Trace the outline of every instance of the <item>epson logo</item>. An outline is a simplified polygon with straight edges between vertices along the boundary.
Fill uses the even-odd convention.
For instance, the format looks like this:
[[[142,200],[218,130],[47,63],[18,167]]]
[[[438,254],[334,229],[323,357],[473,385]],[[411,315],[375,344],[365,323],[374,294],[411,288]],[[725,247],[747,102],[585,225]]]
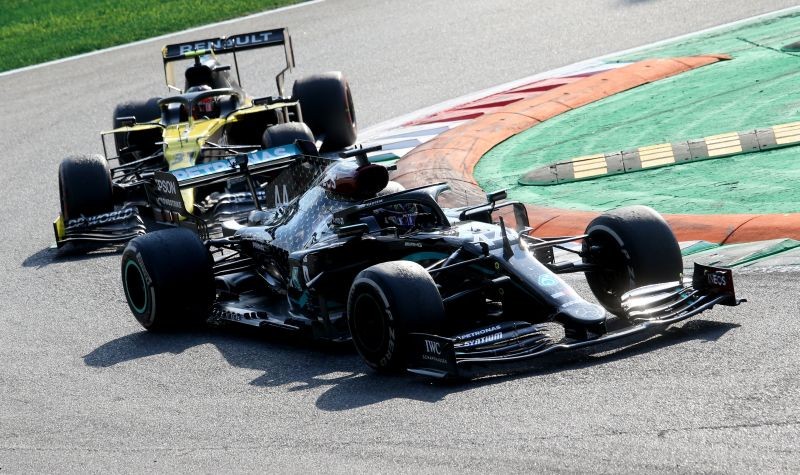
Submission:
[[[155,178],[155,184],[157,189],[160,193],[169,194],[175,194],[178,192],[176,183],[172,181]]]

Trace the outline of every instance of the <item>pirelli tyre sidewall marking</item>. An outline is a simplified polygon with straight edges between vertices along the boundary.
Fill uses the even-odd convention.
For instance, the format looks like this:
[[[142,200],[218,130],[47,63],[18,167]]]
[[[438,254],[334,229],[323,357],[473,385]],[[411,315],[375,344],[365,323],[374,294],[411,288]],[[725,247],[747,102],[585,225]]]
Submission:
[[[155,313],[155,296],[153,290],[152,280],[147,271],[140,252],[136,252],[133,256],[129,257],[125,264],[124,273],[125,277],[125,290],[127,300],[136,317],[145,325],[151,324]],[[142,306],[136,306],[131,295],[131,284],[141,286],[142,297]],[[129,272],[131,267],[135,268],[136,274],[139,280],[135,282],[128,282],[133,273]]]
[[[370,290],[362,290],[362,292],[367,292],[371,294],[371,298],[378,297],[376,303],[381,304],[386,320],[387,339],[385,348],[378,351],[383,353],[376,360],[378,366],[384,368],[390,366],[397,347],[397,329],[390,305],[386,296],[377,283],[368,278],[362,277],[353,282],[353,288],[356,289],[365,287]]]

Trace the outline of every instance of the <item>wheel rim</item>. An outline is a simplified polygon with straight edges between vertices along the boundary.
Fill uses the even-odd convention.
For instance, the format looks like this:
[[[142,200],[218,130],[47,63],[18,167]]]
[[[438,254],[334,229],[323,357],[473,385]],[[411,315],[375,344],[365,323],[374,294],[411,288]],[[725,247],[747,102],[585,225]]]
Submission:
[[[622,293],[619,289],[628,287],[630,278],[625,256],[621,248],[614,238],[603,233],[598,233],[588,238],[587,243],[590,247],[594,245],[600,247],[601,251],[591,257],[591,262],[605,269],[593,273],[593,284],[594,290],[599,291],[605,298],[595,295],[607,305],[617,306]]]
[[[377,353],[382,347],[387,337],[387,328],[385,320],[385,307],[374,296],[368,293],[363,293],[356,299],[353,309],[352,321],[353,323],[353,337],[362,349],[371,353]]]
[[[125,277],[124,281],[126,296],[131,307],[135,312],[140,314],[144,313],[148,303],[148,292],[143,273],[137,262],[129,259],[126,263],[124,273]]]

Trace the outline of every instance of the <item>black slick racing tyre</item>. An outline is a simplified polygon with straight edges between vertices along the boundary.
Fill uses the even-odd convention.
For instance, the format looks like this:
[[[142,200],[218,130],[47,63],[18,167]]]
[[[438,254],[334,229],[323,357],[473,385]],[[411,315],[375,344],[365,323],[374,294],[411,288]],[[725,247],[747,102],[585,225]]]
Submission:
[[[620,299],[624,293],[635,288],[652,284],[679,281],[682,275],[683,267],[681,251],[675,236],[662,216],[649,207],[637,205],[618,209],[602,214],[590,222],[585,231],[588,236],[583,243],[584,262],[597,265],[600,269],[586,272],[587,283],[598,300],[609,312],[623,316]]]
[[[205,322],[215,295],[211,256],[201,239],[193,232],[184,228],[173,228],[139,236],[128,243],[122,255],[121,270],[123,287],[129,307],[134,316],[145,329],[152,331],[174,330],[196,326]]]
[[[294,84],[292,94],[300,103],[303,119],[317,138],[325,136],[321,149],[325,151],[333,151],[342,149],[352,145],[356,142],[357,130],[357,122],[350,88],[348,83],[341,72],[336,71],[314,75],[297,80]]]
[[[65,223],[70,219],[74,219],[82,216],[90,216],[113,211],[113,199],[111,179],[107,161],[99,155],[81,155],[66,157],[59,166],[59,191],[61,207],[61,213]]]
[[[374,265],[360,272],[355,279],[349,292],[347,308],[347,321],[355,347],[366,363],[373,369],[383,372],[395,372],[406,368],[408,354],[408,332],[440,332],[445,322],[445,312],[441,296],[431,276],[419,264],[408,261],[392,261]]]
[[[162,137],[160,128],[132,133],[123,132],[114,134],[115,147],[121,164],[125,164],[130,162],[153,154],[159,149],[155,142],[160,142]],[[161,112],[158,103],[159,97],[155,97],[145,101],[134,101],[118,104],[113,111],[112,125],[115,129],[122,126],[121,117],[135,117],[137,123],[145,123],[160,118]]]
[[[262,147],[267,148],[275,147],[292,144],[297,140],[303,140],[315,143],[314,135],[305,123],[293,122],[278,124],[267,127],[262,137]]]

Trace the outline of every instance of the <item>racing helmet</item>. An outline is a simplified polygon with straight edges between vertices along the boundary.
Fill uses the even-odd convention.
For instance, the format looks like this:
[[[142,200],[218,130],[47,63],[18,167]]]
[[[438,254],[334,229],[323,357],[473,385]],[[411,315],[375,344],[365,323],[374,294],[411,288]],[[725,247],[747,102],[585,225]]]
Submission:
[[[194,102],[192,106],[192,115],[195,120],[206,118],[218,118],[220,114],[220,109],[217,97],[207,97]],[[186,93],[195,92],[210,91],[211,87],[204,85],[189,88]]]
[[[435,219],[429,207],[423,204],[410,202],[396,202],[380,208],[373,210],[373,216],[377,221],[381,228],[395,227],[400,235],[406,234],[418,229],[426,229],[435,224]]]

